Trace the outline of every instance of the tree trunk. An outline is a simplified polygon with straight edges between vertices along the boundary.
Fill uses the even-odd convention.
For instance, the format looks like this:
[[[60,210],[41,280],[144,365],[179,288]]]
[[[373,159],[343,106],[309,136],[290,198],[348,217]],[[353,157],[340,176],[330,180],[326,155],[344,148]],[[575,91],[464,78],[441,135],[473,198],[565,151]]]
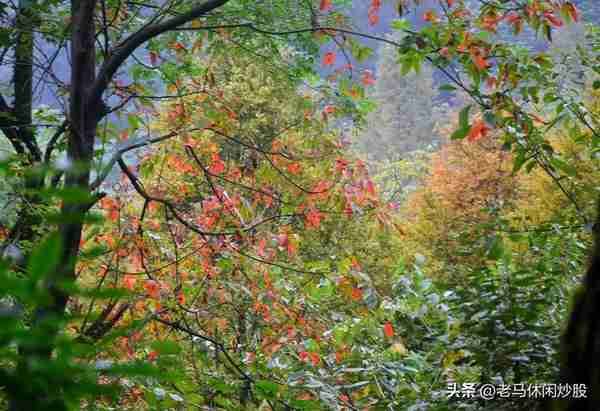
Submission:
[[[572,396],[567,400],[556,401],[553,410],[584,411],[595,411],[600,410],[600,203],[599,201],[597,221],[593,228],[594,239],[595,243],[589,268],[586,275],[582,289],[578,291],[566,331],[563,337],[562,358],[560,382],[564,384],[568,384],[572,387],[576,384],[583,384],[578,387],[585,387],[585,398],[576,398]]]
[[[70,94],[68,148],[67,152],[71,166],[65,175],[65,188],[89,192],[90,165],[92,160],[96,129],[100,116],[98,108],[90,106],[88,96],[89,88],[95,80],[95,29],[93,17],[96,0],[72,0],[72,16],[71,54],[72,58]],[[32,332],[42,331],[48,338],[35,347],[20,347],[21,360],[18,373],[22,378],[34,374],[29,365],[36,357],[43,361],[50,359],[54,347],[53,340],[60,331],[56,326],[56,320],[63,318],[68,298],[67,294],[61,288],[61,283],[75,280],[75,265],[79,249],[83,226],[83,218],[90,205],[64,203],[61,212],[61,223],[59,227],[59,236],[62,246],[62,253],[56,273],[45,280],[45,285],[51,297],[49,303],[41,305],[35,311],[32,323]],[[29,392],[21,388],[20,392],[14,393],[10,406],[10,411],[53,410],[67,409],[59,393],[34,391]]]

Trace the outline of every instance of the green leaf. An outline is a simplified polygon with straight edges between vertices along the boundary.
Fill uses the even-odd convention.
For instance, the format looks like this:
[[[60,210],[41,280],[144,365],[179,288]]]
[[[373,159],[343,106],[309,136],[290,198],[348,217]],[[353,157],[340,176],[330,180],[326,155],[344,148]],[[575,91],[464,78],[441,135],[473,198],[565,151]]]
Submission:
[[[504,247],[502,238],[499,236],[494,236],[490,245],[488,249],[487,254],[488,258],[495,260],[499,259],[503,256],[504,252]]]
[[[469,113],[472,106],[468,105],[462,109],[459,115],[459,128],[464,129],[469,128]]]
[[[56,235],[51,235],[33,252],[29,262],[29,274],[31,279],[35,281],[42,278],[51,273],[55,272],[58,266],[62,252],[62,244],[60,238]]]
[[[151,344],[152,349],[162,355],[174,355],[180,353],[181,349],[180,345],[174,342],[170,341],[156,341]]]
[[[569,164],[557,158],[553,158],[549,161],[553,166],[562,171],[569,176],[574,177],[577,173],[577,172],[576,168]]]
[[[320,402],[312,400],[300,400],[294,399],[290,401],[289,405],[295,409],[297,409],[303,411],[318,411],[322,409],[321,406]]]
[[[140,126],[140,121],[137,115],[133,114],[128,114],[127,119],[128,123],[132,130],[133,131],[137,130]]]
[[[278,392],[279,388],[278,384],[270,381],[264,380],[260,380],[255,383],[255,386],[259,392],[263,394],[265,398],[270,399],[274,399]]]
[[[358,62],[365,62],[373,53],[373,49],[372,49],[368,47],[359,47],[354,54]]]
[[[396,19],[392,21],[391,25],[392,29],[400,31],[402,31],[410,29],[411,25],[410,21],[409,21],[405,19]]]
[[[441,91],[455,91],[457,88],[454,86],[450,84],[445,84],[439,87],[440,92]]]
[[[468,134],[470,130],[470,127],[468,126],[465,128],[460,128],[454,132],[451,136],[452,141],[453,140],[457,140],[464,139]]]
[[[522,167],[524,164],[526,160],[526,156],[524,150],[519,150],[521,151],[518,151],[515,159],[514,162],[512,173],[513,175],[517,173]]]

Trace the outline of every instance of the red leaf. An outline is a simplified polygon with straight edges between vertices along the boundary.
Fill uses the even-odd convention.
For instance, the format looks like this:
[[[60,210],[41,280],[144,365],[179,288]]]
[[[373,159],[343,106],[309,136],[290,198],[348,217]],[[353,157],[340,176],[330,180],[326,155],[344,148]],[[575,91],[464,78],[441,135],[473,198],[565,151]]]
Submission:
[[[310,352],[309,355],[310,355],[310,359],[313,365],[313,366],[317,366],[320,362],[320,357],[318,353],[314,352]]]
[[[299,353],[300,360],[302,361],[306,361],[308,359],[309,353],[305,351],[303,351]]]
[[[288,164],[287,169],[289,172],[295,175],[299,174],[301,170],[301,165],[298,163],[290,163],[292,164]]]
[[[392,338],[394,335],[394,330],[392,325],[390,322],[386,322],[384,325],[384,333],[388,338]]]
[[[137,280],[135,276],[130,275],[126,275],[123,280],[126,288],[130,290],[134,290],[133,289]]]
[[[114,222],[116,222],[117,221],[119,217],[119,213],[118,209],[111,209],[109,213],[109,219]]]
[[[213,174],[220,174],[224,172],[225,170],[225,164],[221,159],[218,153],[213,153],[211,159],[212,157],[212,163],[209,169],[209,171]]]
[[[564,7],[567,13],[571,18],[574,22],[578,22],[579,18],[579,12],[575,5],[571,3],[567,3]]]
[[[179,292],[177,295],[177,300],[180,305],[184,305],[185,303],[185,296],[183,292]]]
[[[491,32],[496,32],[497,27],[498,23],[505,17],[503,15],[497,16],[492,15],[488,15],[483,18],[482,24],[481,24],[484,29]]]
[[[343,211],[346,216],[350,218],[353,214],[353,210],[351,205],[350,203],[346,203],[346,204]]]
[[[486,136],[490,129],[487,126],[483,120],[479,120],[472,125],[468,135],[468,140],[472,142],[476,141]]]
[[[327,11],[332,8],[332,4],[331,0],[321,0],[320,5],[320,11]]]
[[[372,10],[374,11],[369,12],[368,17],[369,25],[374,26],[378,24],[380,20],[379,13],[378,15],[376,10]]]
[[[362,270],[362,268],[359,262],[356,257],[352,257],[351,262],[351,268],[358,271]]]
[[[546,11],[545,13],[544,11],[544,16],[550,23],[552,25],[556,27],[561,27],[563,24],[562,20],[553,15],[552,12]]]
[[[370,70],[365,70],[363,73],[362,78],[362,82],[365,86],[369,86],[374,84],[375,82],[375,80]]]
[[[336,58],[336,54],[333,52],[328,52],[324,55],[323,62],[323,63],[325,66],[332,65],[335,63]]]
[[[265,251],[266,244],[266,240],[264,238],[259,241],[258,252],[258,254],[259,256],[264,258],[266,256]]]
[[[376,194],[374,184],[372,181],[373,180],[368,180],[366,186],[367,192],[371,194],[371,195],[375,195]]]
[[[158,53],[150,51],[152,52],[149,53],[151,65],[155,66],[157,64],[158,60]]]
[[[498,83],[498,81],[495,76],[491,76],[486,79],[486,86],[489,88],[495,88]]]
[[[284,247],[286,247],[288,244],[289,239],[288,238],[287,234],[281,234],[276,237],[279,246]]]
[[[362,300],[363,293],[361,289],[359,288],[353,288],[352,291],[352,297],[355,301],[359,301]]]
[[[151,362],[155,360],[158,356],[158,352],[154,351],[153,351],[149,353],[147,359]]]
[[[144,285],[144,288],[148,294],[151,298],[158,299],[160,295],[160,286],[158,282],[154,280],[147,280]]]
[[[313,208],[306,214],[307,227],[318,228],[320,227],[320,223],[322,218],[322,214],[317,210]]]
[[[490,67],[491,66],[489,62],[480,54],[478,53],[474,53],[473,55],[472,53],[472,58],[473,62],[478,69],[480,70],[484,70]]]
[[[511,24],[515,25],[515,24],[520,22],[521,20],[521,16],[515,12],[513,11],[506,16],[506,20]]]
[[[348,166],[348,161],[342,158],[337,158],[335,161],[335,168],[336,172],[343,172]]]

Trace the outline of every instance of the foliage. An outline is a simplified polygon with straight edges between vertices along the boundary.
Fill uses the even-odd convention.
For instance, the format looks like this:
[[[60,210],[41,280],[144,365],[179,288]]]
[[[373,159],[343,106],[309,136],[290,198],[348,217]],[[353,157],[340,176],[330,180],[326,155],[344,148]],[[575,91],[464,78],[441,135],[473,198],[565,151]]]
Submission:
[[[355,32],[346,1],[231,1],[126,3],[83,0],[71,6],[58,1],[25,2],[0,8],[0,18],[11,23],[0,29],[1,59],[8,56],[15,72],[7,98],[0,96],[0,129],[12,148],[5,165],[14,212],[3,232],[3,281],[2,382],[10,409],[272,409],[453,409],[442,390],[448,381],[532,381],[554,375],[557,335],[572,279],[581,267],[589,211],[598,133],[596,112],[575,83],[560,75],[571,63],[539,50],[516,47],[495,34],[500,25],[519,34],[527,26],[551,41],[554,30],[580,17],[570,1],[487,1],[475,9],[469,1],[442,0],[440,9],[425,11],[418,29],[401,19],[392,23],[398,37],[380,38]],[[407,202],[413,214],[403,226],[379,193],[389,193],[389,179],[381,174],[382,189],[377,188],[365,162],[349,153],[347,137],[336,125],[361,126],[374,105],[365,96],[376,80],[371,72],[354,70],[351,59],[364,62],[371,54],[364,37],[391,44],[384,57],[386,67],[396,62],[404,75],[431,64],[449,80],[443,91],[462,90],[477,107],[462,107],[449,144],[433,157],[433,172]],[[536,173],[542,170],[575,211],[555,196],[548,201],[562,208],[538,229],[523,223],[542,206],[517,206],[546,184]],[[569,55],[596,87],[598,32],[590,28],[588,42]],[[404,130],[386,130],[386,143],[405,133],[411,150],[435,130],[432,117]],[[34,79],[44,84],[68,107],[62,112],[33,114],[40,97]],[[70,84],[53,75],[54,62],[69,44]],[[371,26],[379,25],[382,2],[373,0],[365,17]],[[42,70],[34,75],[40,43],[54,50]],[[396,3],[401,18],[419,1]],[[319,78],[314,66],[318,61],[328,78]],[[555,139],[549,131],[556,127],[567,132]],[[409,113],[404,118],[413,122],[422,113]],[[515,174],[521,170],[533,172],[528,179]]]

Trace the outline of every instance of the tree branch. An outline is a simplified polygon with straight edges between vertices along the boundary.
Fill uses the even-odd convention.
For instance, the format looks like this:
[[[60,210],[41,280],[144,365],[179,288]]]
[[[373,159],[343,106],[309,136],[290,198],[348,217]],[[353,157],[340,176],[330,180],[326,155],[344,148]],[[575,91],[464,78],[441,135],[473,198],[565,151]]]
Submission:
[[[141,45],[147,41],[161,34],[174,29],[206,14],[226,4],[230,0],[209,0],[204,3],[199,5],[188,12],[174,17],[164,22],[148,26],[133,34],[124,40],[112,50],[111,57],[105,61],[101,68],[95,81],[90,90],[88,102],[93,105],[100,104],[102,96],[108,85],[116,72],[126,59]]]
[[[203,130],[199,128],[195,128],[187,130],[178,130],[153,138],[149,137],[129,140],[119,144],[109,160],[103,168],[102,166],[102,171],[92,183],[90,187],[91,191],[92,191],[98,188],[106,178],[114,166],[122,157],[127,152],[139,148],[163,141],[176,136],[183,132],[193,132]]]

